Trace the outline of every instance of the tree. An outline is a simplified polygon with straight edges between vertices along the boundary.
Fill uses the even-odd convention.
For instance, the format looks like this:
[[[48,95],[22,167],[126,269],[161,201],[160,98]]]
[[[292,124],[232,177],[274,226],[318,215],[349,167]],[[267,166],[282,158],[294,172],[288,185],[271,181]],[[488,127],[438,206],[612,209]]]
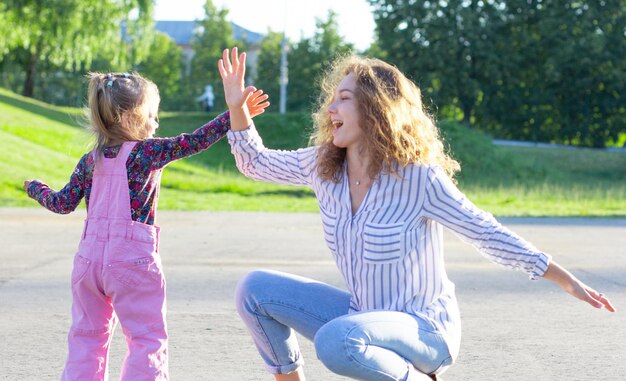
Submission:
[[[192,60],[191,67],[191,74],[188,80],[187,88],[191,92],[190,96],[197,96],[201,94],[206,85],[212,85],[215,93],[215,108],[220,109],[224,108],[225,104],[223,94],[223,86],[218,72],[216,66],[218,61],[222,56],[223,49],[238,46],[241,53],[245,49],[245,44],[234,39],[232,26],[226,19],[228,12],[227,8],[217,9],[211,0],[207,0],[204,6],[205,18],[197,21],[198,29],[197,34],[193,37],[192,46],[195,54]]]
[[[290,49],[288,54],[289,70],[289,81],[287,103],[287,110],[292,111],[309,111],[314,103],[317,92],[312,92],[311,88],[315,85],[322,73],[336,56],[350,52],[354,50],[353,44],[344,42],[338,31],[337,14],[330,9],[326,20],[316,20],[316,31],[313,37],[307,39],[303,38]]]
[[[378,35],[377,45],[385,50],[386,57],[419,84],[426,94],[430,95],[438,106],[455,106],[461,110],[462,120],[467,126],[471,123],[480,95],[480,84],[492,75],[493,61],[500,59],[491,48],[492,24],[499,14],[498,9],[501,5],[501,1],[460,0],[415,2],[410,0],[390,1],[380,1],[370,0],[374,12]]]
[[[369,0],[374,8],[378,37],[377,46],[383,49],[387,58],[414,79],[442,110],[459,110],[463,121],[486,129],[498,137],[599,146],[616,140],[626,121],[623,95],[626,82],[626,4],[625,0],[457,0],[416,2],[411,0]]]
[[[544,87],[551,90],[554,97],[550,101],[558,112],[553,117],[554,126],[558,128],[558,140],[569,143],[598,147],[604,147],[608,141],[617,140],[619,132],[625,131],[626,113],[624,109],[625,99],[623,95],[626,88],[626,1],[571,1],[561,5],[558,1],[547,5],[542,9],[542,32],[554,30],[556,35],[552,41],[546,41],[546,48],[551,50],[543,72],[554,67],[553,72],[543,78]]]
[[[261,43],[257,63],[257,71],[254,83],[257,88],[263,89],[265,93],[271,95],[270,104],[268,111],[278,112],[279,108],[281,55],[282,51],[283,33],[275,32],[269,30],[267,34]]]
[[[545,141],[601,147],[612,141],[616,141],[626,122],[623,95],[626,82],[626,41],[623,36],[626,29],[626,11],[623,1],[543,1],[509,0],[503,11],[505,21],[498,36],[500,45],[510,52],[499,68],[499,81],[492,81],[484,86],[484,113],[479,116],[483,126],[499,136],[508,138]]]
[[[148,55],[136,66],[136,70],[151,80],[158,86],[161,98],[161,108],[165,110],[174,110],[180,108],[180,91],[182,75],[182,51],[170,37],[162,33],[157,32],[149,49]]]
[[[114,63],[124,62],[130,56],[139,60],[145,52],[142,47],[151,37],[152,15],[153,3],[148,0],[48,0],[44,2],[39,0],[8,0],[1,9],[0,20],[4,23],[0,29],[7,37],[0,45],[0,54],[5,55],[13,52],[20,58],[18,62],[26,74],[23,90],[23,95],[32,97],[39,68],[42,63],[67,70],[76,70],[83,66],[89,66],[94,57],[99,54],[108,57]],[[120,26],[124,22],[126,26],[126,41],[120,33]],[[129,17],[133,11],[137,14],[136,18]]]

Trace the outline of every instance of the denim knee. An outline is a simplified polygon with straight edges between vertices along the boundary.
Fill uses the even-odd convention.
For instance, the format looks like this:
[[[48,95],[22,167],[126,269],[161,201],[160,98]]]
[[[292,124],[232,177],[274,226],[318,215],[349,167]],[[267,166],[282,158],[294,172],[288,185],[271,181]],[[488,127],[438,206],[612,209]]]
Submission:
[[[235,301],[237,310],[240,316],[253,314],[257,309],[257,299],[258,293],[267,287],[267,281],[269,272],[264,270],[253,270],[240,279],[236,286],[235,293]]]
[[[352,330],[350,325],[335,320],[326,324],[319,329],[314,338],[314,342],[317,358],[331,371],[337,374],[344,374],[355,360],[353,354],[365,352],[367,346],[368,340]]]

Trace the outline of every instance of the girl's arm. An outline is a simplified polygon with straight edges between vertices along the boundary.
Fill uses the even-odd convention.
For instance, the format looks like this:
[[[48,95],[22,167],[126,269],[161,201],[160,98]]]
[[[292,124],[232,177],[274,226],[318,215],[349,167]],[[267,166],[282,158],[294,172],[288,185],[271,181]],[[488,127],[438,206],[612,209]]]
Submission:
[[[138,149],[143,151],[145,156],[150,158],[152,169],[161,168],[168,164],[169,162],[190,156],[206,150],[221,139],[226,134],[230,127],[231,123],[229,110],[218,116],[214,119],[192,133],[186,133],[170,138],[159,138],[149,139],[139,143]],[[264,94],[262,90],[255,90],[252,95],[248,97],[246,107],[251,110],[250,115],[253,117],[262,114],[269,105],[268,99],[268,95]]]
[[[24,182],[24,188],[29,196],[37,201],[47,209],[55,213],[62,214],[67,214],[75,210],[84,196],[85,190],[85,175],[88,163],[87,162],[90,156],[89,152],[81,158],[72,174],[68,183],[58,192],[53,190],[46,184],[38,180],[28,180]]]
[[[157,169],[163,167],[172,161],[188,157],[208,149],[214,144],[224,137],[230,126],[229,113],[230,112],[226,111],[215,118],[208,123],[191,133],[184,133],[174,137],[166,138],[157,138],[147,139],[137,144],[136,150],[143,153],[136,158],[148,161],[150,169]]]

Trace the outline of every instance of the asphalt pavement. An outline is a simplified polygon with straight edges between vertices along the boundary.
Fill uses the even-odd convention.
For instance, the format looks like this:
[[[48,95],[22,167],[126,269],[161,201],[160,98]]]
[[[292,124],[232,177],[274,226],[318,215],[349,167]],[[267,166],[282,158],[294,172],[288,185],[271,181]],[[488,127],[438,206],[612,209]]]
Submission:
[[[530,281],[525,274],[505,269],[489,262],[474,249],[448,232],[445,236],[447,272],[456,285],[463,322],[463,338],[458,361],[441,377],[446,381],[477,380],[496,381],[557,380],[626,380],[626,314],[621,310],[626,308],[626,219],[594,219],[510,218],[500,221],[549,254],[582,280],[606,294],[618,309],[617,314],[595,309],[563,292],[547,280]],[[232,304],[235,282],[249,271],[260,267],[296,273],[343,287],[339,274],[323,241],[318,214],[160,211],[158,218],[162,229],[161,250],[168,287],[168,319],[170,338],[170,375],[174,381],[271,380]],[[70,271],[85,215],[83,210],[63,217],[37,208],[0,208],[0,380],[23,381],[58,380],[66,357],[66,337],[70,322]],[[311,381],[337,381],[346,379],[332,374],[317,360],[311,343],[301,337],[307,379]],[[119,327],[113,340],[110,360],[111,380],[116,380],[125,350],[124,338]]]

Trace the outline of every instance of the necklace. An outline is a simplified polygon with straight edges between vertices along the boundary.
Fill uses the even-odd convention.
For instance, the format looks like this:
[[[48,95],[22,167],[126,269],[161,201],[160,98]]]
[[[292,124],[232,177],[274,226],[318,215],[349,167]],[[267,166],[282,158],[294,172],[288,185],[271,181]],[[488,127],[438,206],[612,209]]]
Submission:
[[[356,180],[355,183],[357,186],[361,184],[361,181],[360,180]]]

